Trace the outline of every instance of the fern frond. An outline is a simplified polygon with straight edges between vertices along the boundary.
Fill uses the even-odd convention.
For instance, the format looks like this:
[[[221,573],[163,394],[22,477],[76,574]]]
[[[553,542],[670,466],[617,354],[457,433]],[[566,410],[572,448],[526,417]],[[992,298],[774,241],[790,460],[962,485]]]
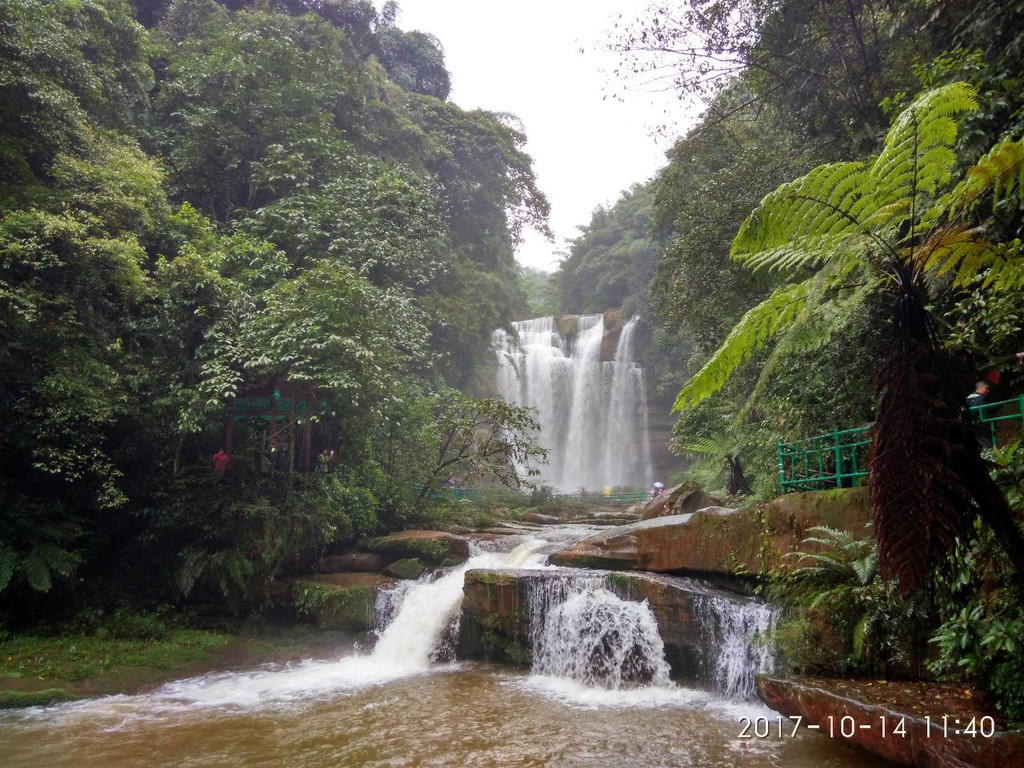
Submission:
[[[52,585],[52,578],[50,569],[36,547],[22,558],[21,568],[30,586],[35,590],[41,592],[48,592]]]
[[[199,578],[210,563],[210,555],[206,551],[189,549],[182,552],[183,562],[178,575],[178,585],[183,595],[187,597],[194,587]]]
[[[675,448],[684,453],[692,456],[707,457],[719,460],[728,454],[734,442],[733,438],[727,433],[719,433],[712,436],[691,438],[684,442],[675,441]]]
[[[955,213],[972,211],[988,190],[993,192],[993,209],[1000,202],[1016,192],[1024,188],[1024,142],[1007,140],[996,145],[972,167],[968,170],[964,178],[952,193],[950,209]]]
[[[961,226],[938,231],[922,246],[918,256],[928,270],[939,276],[956,269],[952,285],[956,288],[968,288],[981,281],[983,287],[999,291],[1020,290],[1024,285],[1024,248],[1020,239],[1001,243],[993,243],[983,239],[984,229]]]
[[[0,550],[0,593],[6,588],[12,579],[16,570],[19,558],[17,553],[13,548],[6,547]]]
[[[865,641],[868,634],[873,623],[873,614],[869,612],[864,614],[854,627],[851,639],[854,656],[859,659],[863,657],[865,648]]]
[[[781,186],[767,195],[741,226],[732,244],[730,256],[755,269],[786,270],[827,260],[849,234],[858,231],[860,220],[856,212],[863,197],[870,192],[864,163],[847,162],[819,166],[804,176]]]
[[[969,83],[956,82],[922,93],[897,117],[888,131],[882,151],[870,167],[868,173],[874,185],[874,213],[871,217],[872,227],[880,227],[892,222],[908,201],[919,212],[924,213],[923,198],[934,195],[950,178],[956,163],[955,145],[957,134],[957,117],[977,109],[976,91]],[[881,213],[894,205],[899,206],[887,216]]]
[[[51,572],[66,577],[71,576],[82,559],[79,555],[53,544],[41,544],[34,550],[43,560]]]
[[[829,343],[834,332],[845,326],[856,309],[880,284],[880,278],[869,274],[861,259],[835,259],[823,268],[811,281],[807,302],[787,332],[783,333],[762,368],[758,380],[743,406],[732,419],[734,428],[742,423],[761,399],[768,384],[780,366],[793,360],[792,356],[820,349]],[[825,300],[829,291],[839,294],[830,301]],[[841,284],[853,282],[849,289]]]
[[[806,301],[812,279],[807,281],[781,287],[760,304],[750,310],[741,318],[720,347],[696,375],[692,377],[680,391],[673,407],[673,412],[695,405],[721,389],[731,372],[782,329],[791,325],[802,309]]]

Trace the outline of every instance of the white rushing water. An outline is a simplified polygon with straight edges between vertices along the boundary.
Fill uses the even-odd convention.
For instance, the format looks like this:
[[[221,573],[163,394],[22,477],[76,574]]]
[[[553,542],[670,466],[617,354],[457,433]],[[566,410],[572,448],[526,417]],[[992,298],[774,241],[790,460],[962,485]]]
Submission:
[[[578,316],[576,333],[566,337],[557,332],[553,316],[513,323],[518,339],[499,328],[491,338],[498,360],[498,390],[506,400],[537,409],[541,428],[541,442],[550,450],[549,463],[540,468],[542,482],[571,493],[583,489],[595,492],[610,486],[649,486],[651,477],[646,395],[642,368],[635,361],[634,339],[638,317],[631,318],[622,328],[612,361],[600,359],[605,333],[603,314]]]
[[[135,696],[115,696],[62,706],[61,710],[69,717],[104,710],[110,715],[122,714],[127,719],[152,716],[157,713],[192,708],[260,709],[305,704],[316,699],[429,672],[437,655],[443,656],[446,631],[458,617],[461,607],[465,572],[474,568],[541,568],[546,557],[537,552],[547,544],[545,540],[530,538],[508,553],[490,552],[476,554],[459,567],[451,570],[432,580],[428,577],[401,585],[392,596],[391,619],[381,631],[374,649],[367,653],[355,652],[334,660],[311,659],[285,666],[275,665],[246,672],[219,673],[172,682],[151,693]]]
[[[623,599],[611,592],[607,574],[600,572],[569,572],[557,568],[529,581],[528,595],[534,682],[577,702],[590,703],[594,701],[630,705],[670,700],[679,689],[671,682],[664,644],[654,615],[646,600],[641,602]],[[775,618],[771,607],[755,599],[729,594],[702,582],[682,578],[679,585],[692,593],[693,621],[702,638],[700,660],[702,685],[734,702],[754,700],[754,674],[772,670],[771,649],[761,640]]]
[[[662,687],[670,685],[669,668],[664,656],[664,647],[654,615],[646,602],[632,602],[623,600],[605,588],[575,593],[548,612],[540,637],[540,643],[533,648],[534,656],[533,671],[537,674],[568,678],[587,685],[617,690],[634,687],[649,686]]]
[[[730,597],[709,588],[693,600],[694,618],[705,639],[713,693],[680,687],[670,680],[664,645],[649,604],[620,598],[611,591],[606,573],[568,570],[544,566],[546,540],[531,537],[508,552],[477,552],[463,566],[402,584],[378,599],[378,639],[372,651],[350,650],[347,655],[332,660],[310,659],[287,665],[270,665],[250,671],[219,673],[172,682],[152,692],[131,696],[114,696],[23,712],[17,718],[61,723],[98,718],[105,729],[117,729],[136,722],[215,711],[222,713],[302,708],[323,700],[452,667],[438,663],[453,660],[466,571],[478,568],[527,568],[538,573],[528,581],[527,603],[533,664],[529,677],[517,676],[514,686],[587,707],[721,706],[723,693],[730,701],[750,700],[754,672],[770,668],[769,650],[750,641],[753,635],[768,628],[773,617],[769,608],[757,602]]]
[[[693,601],[694,618],[701,626],[706,647],[714,649],[712,670],[715,689],[730,699],[747,700],[755,697],[755,673],[771,672],[773,665],[771,649],[763,639],[766,632],[772,628],[776,616],[771,606],[755,600],[735,598],[709,593]]]

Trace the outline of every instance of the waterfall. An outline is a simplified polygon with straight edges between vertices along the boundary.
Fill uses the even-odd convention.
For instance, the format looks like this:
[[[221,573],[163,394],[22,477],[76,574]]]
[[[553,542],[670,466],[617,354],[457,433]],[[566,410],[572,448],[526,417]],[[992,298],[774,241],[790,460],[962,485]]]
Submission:
[[[570,572],[558,568],[532,577],[526,582],[533,675],[565,679],[591,688],[614,691],[642,687],[673,688],[664,645],[654,613],[646,601],[625,600],[613,593],[612,583],[605,572]],[[769,604],[721,591],[701,581],[679,578],[672,581],[692,596],[691,622],[700,639],[696,661],[698,683],[731,700],[752,700],[755,696],[754,675],[772,669],[771,649],[759,637],[771,628],[775,616]]]
[[[416,582],[400,585],[393,591],[378,597],[378,605],[384,604],[385,610],[377,631],[379,638],[371,656],[373,662],[392,669],[427,670],[433,661],[452,659],[457,636],[465,573],[471,569],[481,568],[538,567],[547,557],[537,554],[548,542],[532,538],[507,553],[481,553],[473,556],[461,566],[444,573],[435,580],[429,573]]]
[[[577,592],[548,612],[538,646],[534,647],[533,673],[571,679],[586,685],[614,690],[642,685],[669,686],[669,668],[664,657],[664,648],[654,616],[647,604],[625,601],[603,588],[592,591]]]
[[[763,640],[764,634],[772,628],[776,616],[770,605],[755,600],[735,598],[709,592],[695,599],[693,604],[694,620],[701,628],[704,642],[708,648],[714,649],[710,664],[714,688],[731,699],[749,700],[755,697],[755,673],[772,671],[773,661],[770,647]]]
[[[285,706],[319,697],[381,684],[409,676],[429,672],[435,661],[453,657],[452,634],[456,633],[463,593],[464,574],[470,568],[540,567],[545,558],[537,552],[548,542],[532,538],[508,553],[477,553],[460,567],[436,575],[426,575],[416,582],[403,583],[389,594],[379,598],[377,604],[383,615],[376,645],[372,651],[352,653],[333,660],[308,659],[294,665],[258,669],[246,672],[220,673],[168,683],[151,696],[161,701],[208,707],[266,707]]]
[[[606,588],[607,575],[583,572],[579,574],[559,572],[529,581],[528,603],[533,674],[571,680],[589,687],[615,691],[643,686],[669,687],[669,670],[655,617],[647,603],[621,599]]]
[[[538,409],[542,443],[550,450],[549,463],[541,468],[541,482],[569,492],[585,489],[595,492],[610,486],[647,486],[652,481],[643,370],[635,361],[634,339],[638,317],[631,318],[621,329],[613,360],[601,360],[606,331],[602,314],[577,316],[575,334],[559,334],[553,316],[514,323],[515,335],[500,329],[493,333],[492,342],[498,361],[497,383],[500,394],[508,401]]]

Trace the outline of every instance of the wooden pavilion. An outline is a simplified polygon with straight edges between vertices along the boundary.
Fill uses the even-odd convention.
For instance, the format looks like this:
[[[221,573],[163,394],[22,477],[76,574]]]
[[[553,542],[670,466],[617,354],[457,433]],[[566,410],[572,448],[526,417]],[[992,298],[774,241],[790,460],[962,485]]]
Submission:
[[[268,454],[269,448],[283,441],[287,447],[286,458],[288,463],[285,471],[309,472],[314,465],[313,440],[313,424],[327,407],[326,394],[307,385],[273,377],[264,384],[248,389],[231,399],[224,434],[224,448],[229,456],[233,455],[234,440],[236,426],[247,426],[259,432],[257,466],[263,466],[263,457]]]

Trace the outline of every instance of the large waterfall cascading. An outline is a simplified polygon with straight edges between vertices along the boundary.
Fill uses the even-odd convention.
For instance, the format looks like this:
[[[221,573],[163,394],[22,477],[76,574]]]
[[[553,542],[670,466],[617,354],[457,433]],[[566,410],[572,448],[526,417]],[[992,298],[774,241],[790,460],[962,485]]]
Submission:
[[[518,339],[501,329],[495,331],[492,341],[498,360],[498,389],[505,400],[537,409],[541,428],[541,442],[550,450],[549,464],[540,468],[542,481],[565,491],[587,489],[594,491],[613,486],[647,486],[652,479],[643,370],[634,360],[634,343],[637,317],[630,319],[621,330],[613,361],[600,360],[605,331],[603,315],[579,315],[576,333],[569,338],[557,333],[553,316],[513,323]]]

